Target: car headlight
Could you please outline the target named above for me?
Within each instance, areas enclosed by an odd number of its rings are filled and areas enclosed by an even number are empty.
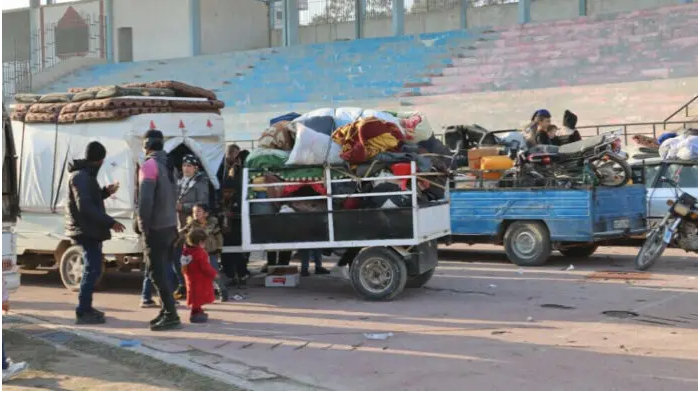
[[[673,208],[674,212],[679,215],[683,217],[687,216],[690,212],[690,207],[680,203],[676,203]]]

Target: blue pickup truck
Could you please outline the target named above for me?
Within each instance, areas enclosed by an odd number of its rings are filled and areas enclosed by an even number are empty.
[[[554,249],[569,257],[586,257],[592,255],[599,245],[614,240],[644,233],[646,229],[646,191],[644,185],[628,185],[615,188],[595,187],[575,189],[533,188],[464,189],[454,189],[450,192],[451,206],[451,243],[492,243],[503,245],[510,261],[521,266],[535,266],[544,264]]]

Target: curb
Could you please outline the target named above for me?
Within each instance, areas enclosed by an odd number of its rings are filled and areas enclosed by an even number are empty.
[[[274,374],[268,373],[263,370],[250,367],[239,362],[221,357],[207,354],[207,357],[202,357],[202,352],[197,352],[197,356],[189,356],[185,353],[179,354],[163,352],[139,344],[129,347],[124,347],[120,345],[123,339],[108,336],[76,328],[52,323],[32,316],[10,312],[9,316],[21,322],[32,324],[49,330],[69,332],[86,340],[110,346],[121,351],[130,352],[160,361],[164,364],[178,367],[221,383],[230,385],[236,389],[256,391],[278,391],[282,390],[305,391],[324,390],[324,388],[304,383]],[[237,370],[255,370],[250,373],[259,373],[260,379],[249,379],[233,373],[229,370],[225,371],[214,368],[219,363],[227,365],[240,365]],[[192,360],[197,359],[204,362],[199,363]]]

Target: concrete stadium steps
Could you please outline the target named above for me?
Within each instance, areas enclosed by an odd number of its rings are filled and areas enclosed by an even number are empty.
[[[491,90],[530,89],[557,86],[610,83],[665,78],[681,78],[697,74],[697,3],[614,15],[527,25],[490,32],[466,48],[462,46],[455,50],[452,64],[432,79],[430,86],[420,87],[420,95],[434,95],[481,92]]]

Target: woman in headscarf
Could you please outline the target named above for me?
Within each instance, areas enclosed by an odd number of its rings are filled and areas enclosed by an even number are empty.
[[[551,115],[549,111],[545,109],[538,110],[532,115],[530,124],[528,126],[523,132],[525,140],[530,148],[538,144],[537,140],[538,134],[547,134],[550,126],[551,126]]]
[[[176,208],[178,215],[178,228],[181,229],[187,224],[187,217],[192,215],[194,206],[198,204],[209,204],[209,180],[206,174],[202,171],[200,163],[196,156],[187,153],[182,160],[182,177],[178,180],[177,187],[177,203]],[[174,294],[177,299],[182,299],[186,297],[185,288],[185,281],[181,270],[180,257],[182,250],[182,245],[177,245],[174,256],[175,260],[174,264],[177,281],[177,287]]]

